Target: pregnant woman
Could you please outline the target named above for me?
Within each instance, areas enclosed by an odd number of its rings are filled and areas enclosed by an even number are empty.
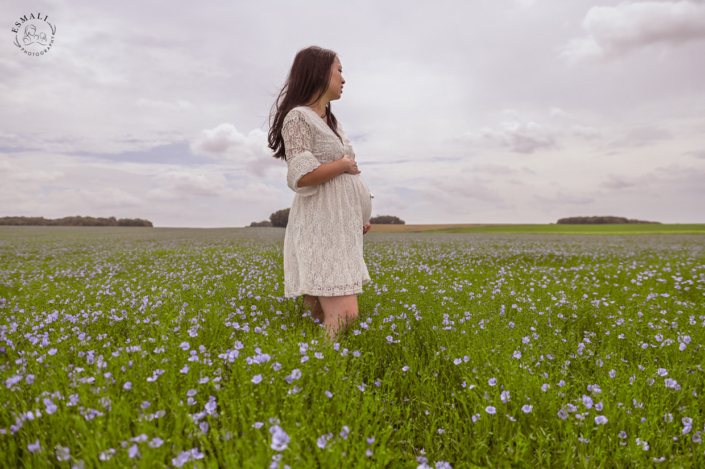
[[[326,326],[329,338],[333,339],[338,331],[358,316],[357,294],[362,293],[362,286],[371,280],[363,256],[363,235],[370,229],[371,205],[371,194],[358,169],[353,149],[342,126],[333,115],[330,102],[341,98],[345,81],[342,76],[342,64],[334,51],[312,46],[297,52],[286,82],[273,108],[275,112],[269,135],[269,145],[276,158],[284,158],[288,167],[287,184],[295,193],[284,238],[284,281],[285,297],[303,296],[303,305],[312,312],[312,316]]]

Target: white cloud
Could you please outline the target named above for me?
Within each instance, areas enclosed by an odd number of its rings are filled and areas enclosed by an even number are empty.
[[[705,38],[705,3],[684,0],[675,2],[648,1],[631,3],[623,2],[615,6],[593,6],[587,13],[582,23],[582,27],[588,33],[586,37],[573,39],[561,49],[560,56],[570,64],[585,59],[608,59],[622,56],[634,50],[653,45],[675,46],[688,42]]]
[[[700,192],[705,194],[705,187],[702,183],[705,173],[704,169],[683,166],[679,164],[670,164],[672,165],[658,167],[648,172],[631,175],[624,175],[610,174],[607,179],[600,184],[601,187],[616,191],[627,189],[634,189],[654,195],[666,191],[671,191],[678,188],[699,188]]]
[[[542,151],[564,150],[566,143],[570,147],[572,141],[578,140],[587,141],[594,141],[602,139],[602,131],[594,126],[580,124],[585,119],[576,113],[570,113],[558,107],[550,107],[547,113],[541,113],[535,112],[525,116],[514,109],[505,109],[498,113],[501,117],[509,117],[514,118],[499,123],[496,127],[486,126],[475,132],[466,132],[458,136],[452,137],[450,141],[455,142],[468,143],[475,147],[494,148],[505,148],[512,152],[522,154],[530,154]],[[465,170],[479,171],[483,170],[477,165],[471,169]],[[483,171],[490,172],[491,167],[487,167]],[[552,123],[543,123],[550,118]],[[500,169],[494,168],[495,172]]]
[[[470,167],[465,167],[460,171],[465,172],[470,172],[477,173],[475,172],[487,173],[496,175],[500,175],[513,174],[519,171],[506,165],[500,165],[489,163],[487,164],[480,164],[474,165]]]
[[[171,201],[201,197],[220,199],[224,201],[248,203],[272,203],[277,199],[276,195],[281,195],[281,190],[260,182],[247,182],[241,187],[235,188],[229,187],[225,177],[219,173],[205,173],[185,169],[169,171],[159,175],[158,179],[166,183],[147,192],[147,198],[162,201]]]
[[[28,168],[32,165],[19,165],[15,163],[8,156],[0,155],[0,176],[4,176],[8,181],[15,181],[23,183],[46,183],[53,182],[64,177],[63,171],[44,171],[33,168]]]
[[[2,216],[8,216],[13,215],[15,216],[28,215],[25,208],[36,204],[37,195],[30,192],[23,192],[11,186],[7,186],[4,184],[0,184],[0,207],[2,207]]]
[[[187,170],[175,170],[160,175],[159,178],[168,181],[167,192],[175,197],[219,197],[225,194],[227,190],[225,186],[225,178],[221,175],[208,175],[201,173],[197,173]],[[163,187],[158,189],[165,190]]]
[[[381,188],[381,189],[373,191],[374,198],[372,200],[372,208],[373,216],[383,215],[392,213],[396,211],[402,211],[407,209],[410,207],[408,203],[403,200],[399,195],[395,193],[393,189],[389,188]]]
[[[673,134],[666,129],[658,127],[654,125],[650,125],[633,128],[625,132],[624,134],[610,142],[608,145],[611,148],[617,148],[630,147],[628,148],[643,147],[659,141],[670,140],[674,138]]]
[[[259,177],[265,177],[270,168],[282,168],[286,164],[272,156],[272,152],[267,145],[267,133],[259,129],[254,129],[246,135],[238,131],[234,125],[227,123],[223,123],[212,129],[204,129],[191,143],[191,149],[194,154],[204,156],[224,158],[240,164],[253,175]]]
[[[685,152],[684,154],[696,157],[697,158],[705,159],[705,150],[701,151],[693,151]]]
[[[0,174],[4,174],[6,175],[16,170],[16,166],[11,162],[9,158],[5,157],[4,155],[0,155],[0,169],[1,173]]]
[[[494,185],[489,181],[475,177],[475,178],[458,179],[432,180],[428,186],[421,191],[424,195],[428,197],[436,203],[438,207],[453,212],[464,211],[468,211],[467,202],[470,201],[483,202],[494,206],[503,207],[507,206],[504,199]]]
[[[231,124],[227,123],[223,123],[212,129],[205,129],[200,134],[191,144],[191,148],[194,153],[211,156],[216,155],[241,156],[241,152],[248,153],[259,150],[263,142],[264,132],[255,129],[246,136],[240,132]],[[246,156],[252,156],[248,154]]]
[[[21,136],[16,133],[10,133],[0,130],[0,145],[7,146],[15,146],[21,143]],[[0,70],[2,70],[2,67],[0,67]]]
[[[504,119],[513,120],[517,121],[522,119],[522,117],[521,113],[517,110],[512,108],[507,108],[509,109],[504,109],[499,112],[499,116],[500,114]]]
[[[599,138],[601,136],[601,132],[593,127],[587,126],[578,125],[574,125],[570,127],[573,134],[580,137],[591,140]]]
[[[613,190],[619,190],[636,186],[634,181],[629,178],[625,176],[621,175],[610,174],[607,180],[603,181],[600,185],[602,187]]]
[[[548,206],[575,205],[584,205],[589,204],[595,201],[595,198],[589,195],[573,191],[566,192],[562,190],[560,190],[551,195],[536,195],[535,199]]]
[[[166,110],[170,111],[175,110],[180,110],[185,111],[193,109],[195,107],[189,102],[184,100],[168,101],[164,101],[154,100],[143,98],[141,98],[136,101],[137,106],[142,107]]]
[[[507,148],[513,152],[525,154],[530,154],[540,150],[549,150],[558,148],[556,139],[557,135],[557,131],[552,127],[531,121],[524,123],[513,121],[507,121],[501,123],[498,129],[494,129],[489,127],[483,127],[478,133],[472,133],[468,132],[462,135],[461,139],[480,146],[485,145],[503,147]]]
[[[573,116],[560,108],[556,107],[550,107],[549,110],[549,114],[551,117],[569,119],[573,117]]]
[[[34,171],[30,172],[26,172],[18,173],[11,175],[11,179],[21,182],[38,183],[44,183],[53,182],[64,177],[64,173],[60,171]]]
[[[112,208],[133,207],[141,205],[142,201],[141,199],[122,190],[117,188],[108,188],[97,191],[85,190],[79,190],[77,194],[83,203],[88,206],[98,208]]]

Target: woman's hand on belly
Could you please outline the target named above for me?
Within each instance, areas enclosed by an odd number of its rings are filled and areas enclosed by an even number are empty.
[[[346,172],[350,174],[358,174],[362,172],[358,169],[356,161],[351,157],[348,155],[344,155],[342,159],[346,162],[350,164],[349,168],[344,172]]]

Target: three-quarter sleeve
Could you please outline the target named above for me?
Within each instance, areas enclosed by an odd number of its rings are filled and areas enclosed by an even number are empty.
[[[318,190],[318,185],[299,187],[297,185],[300,179],[306,174],[316,169],[321,164],[312,153],[313,143],[313,133],[311,128],[305,118],[299,110],[291,110],[287,115],[283,124],[282,131],[282,136],[284,141],[286,161],[288,166],[287,180],[287,184],[291,190],[304,196],[309,196],[315,194]]]

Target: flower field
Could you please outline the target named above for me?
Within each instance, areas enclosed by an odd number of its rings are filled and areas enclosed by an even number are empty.
[[[324,344],[324,330],[300,311],[301,299],[283,299],[282,229],[196,229],[0,227],[0,467],[281,468],[343,467],[438,468],[497,467],[705,467],[705,369],[705,236],[672,234],[630,236],[460,233],[454,234],[370,233],[365,236],[365,258],[372,280],[359,297],[360,318],[333,346]]]

